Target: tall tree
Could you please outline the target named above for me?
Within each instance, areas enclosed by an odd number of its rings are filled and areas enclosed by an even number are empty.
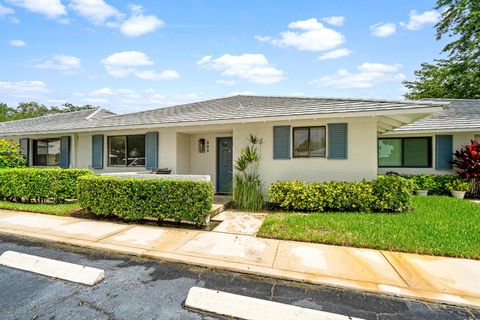
[[[477,59],[480,55],[480,1],[476,0],[438,0],[435,9],[442,11],[441,15],[442,19],[436,25],[436,37],[438,41],[445,36],[455,39],[444,47],[443,52],[446,52],[450,57],[462,60],[467,59]]]
[[[13,118],[12,117],[12,116],[15,111],[15,110],[9,107],[8,106],[8,105],[4,103],[0,103],[0,122],[7,121]]]
[[[409,91],[404,96],[409,99],[434,98],[453,98],[476,99],[480,98],[480,0],[437,0],[436,9],[441,11],[441,19],[436,26],[436,39],[440,40],[445,37],[454,39],[444,47],[442,51],[448,57],[434,60],[434,63],[423,63],[420,70],[415,71],[416,80],[412,81],[404,81],[404,84]]]

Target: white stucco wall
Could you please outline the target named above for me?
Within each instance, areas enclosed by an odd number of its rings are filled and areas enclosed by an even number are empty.
[[[385,174],[386,172],[393,171],[402,174],[451,174],[455,173],[455,170],[435,170],[435,163],[436,160],[435,155],[436,152],[435,147],[435,137],[436,133],[426,133],[422,134],[416,134],[394,135],[386,135],[383,137],[432,137],[432,166],[429,168],[406,168],[396,167],[384,168],[378,167],[378,174]],[[438,133],[439,135],[448,134],[453,134],[453,148],[452,153],[457,150],[461,148],[462,146],[470,143],[471,139],[474,139],[476,135],[480,135],[480,132],[463,132],[459,133]]]

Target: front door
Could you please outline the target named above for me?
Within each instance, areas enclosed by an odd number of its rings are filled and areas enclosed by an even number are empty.
[[[230,193],[232,190],[232,148],[233,144],[232,137],[218,137],[217,140],[217,169],[216,188],[218,193]]]

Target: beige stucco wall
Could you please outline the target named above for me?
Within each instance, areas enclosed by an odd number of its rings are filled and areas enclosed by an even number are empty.
[[[247,137],[251,132],[263,138],[265,142],[262,146],[262,159],[260,169],[261,178],[266,185],[279,180],[288,180],[293,179],[311,181],[348,180],[374,179],[377,174],[376,119],[370,118],[353,118],[349,119],[327,119],[278,122],[246,125],[234,128],[234,160],[238,157],[240,151],[247,143]],[[348,160],[321,158],[292,158],[288,160],[273,160],[273,125],[289,125],[293,127],[310,126],[320,126],[339,122],[348,124]],[[328,133],[327,135],[327,147],[328,145]]]
[[[176,160],[176,174],[190,174],[191,160],[190,154],[191,144],[190,139],[190,135],[181,133],[176,133],[176,155],[177,153]],[[162,148],[162,151],[166,152],[165,148]]]
[[[216,142],[218,137],[224,137],[233,136],[233,163],[239,155],[241,150],[247,143],[247,137],[251,132],[266,140],[262,146],[261,177],[266,185],[279,180],[296,179],[310,181],[349,180],[374,179],[377,173],[377,142],[376,119],[369,117],[362,118],[326,119],[252,123],[225,125],[211,125],[176,128],[167,128],[136,130],[122,130],[95,132],[83,132],[72,135],[72,166],[80,168],[90,168],[92,159],[92,134],[104,134],[104,169],[95,171],[100,172],[145,171],[144,167],[108,167],[108,144],[107,137],[113,135],[143,134],[147,132],[159,131],[159,167],[167,167],[172,169],[172,173],[189,174],[207,174],[211,176],[211,181],[215,186],[216,176]],[[320,126],[339,122],[348,124],[348,160],[331,160],[327,158],[292,158],[288,160],[273,160],[273,126],[280,125],[288,125],[292,127],[311,126]],[[209,151],[204,153],[198,153],[198,141],[201,137],[208,141]],[[52,136],[46,135],[38,136],[31,135],[27,136],[34,139],[61,136]],[[21,137],[14,137],[17,141]]]
[[[435,167],[435,139],[436,133],[426,133],[422,134],[386,135],[383,137],[432,137],[432,167],[428,168],[384,168],[378,167],[378,174],[385,174],[386,172],[393,171],[402,174],[451,174],[455,173],[455,170],[436,170]],[[453,134],[453,148],[452,153],[456,150],[460,149],[462,146],[470,143],[471,139],[473,139],[480,134],[480,132],[463,132],[459,133],[438,133],[439,135],[448,134]]]
[[[233,133],[231,132],[226,132],[222,133],[204,133],[206,134],[199,133],[191,134],[190,139],[190,151],[191,161],[190,168],[191,174],[203,174],[210,175],[214,188],[216,188],[216,158],[217,138],[222,137],[232,137]],[[204,153],[198,152],[198,139],[205,139],[206,143],[206,149]]]

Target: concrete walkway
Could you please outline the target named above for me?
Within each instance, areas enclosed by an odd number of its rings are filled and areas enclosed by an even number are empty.
[[[352,289],[474,307],[480,309],[480,261],[464,259],[424,256],[394,252],[257,238],[253,236],[233,234],[222,232],[213,232],[106,222],[12,211],[0,210],[0,232],[86,247],[113,251],[165,260],[291,280],[336,286]]]

